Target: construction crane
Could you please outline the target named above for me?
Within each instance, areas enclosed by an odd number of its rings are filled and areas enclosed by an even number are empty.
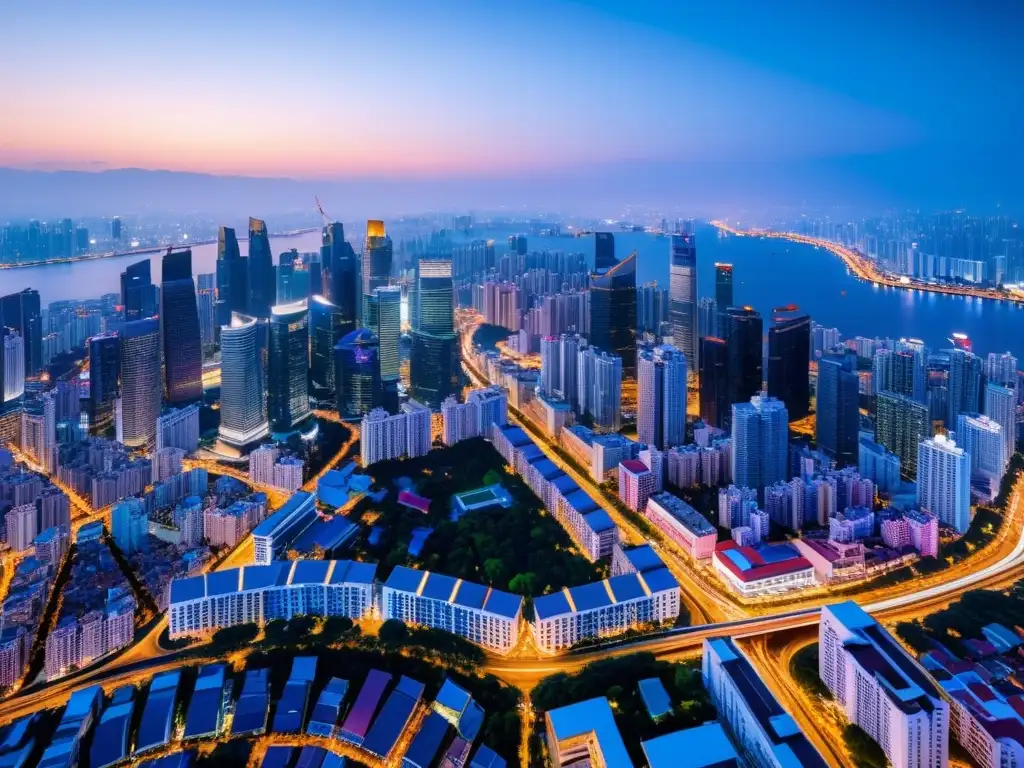
[[[323,209],[322,205],[319,200],[318,196],[315,196],[316,205],[323,220],[323,223],[326,228],[330,223],[330,219]]]

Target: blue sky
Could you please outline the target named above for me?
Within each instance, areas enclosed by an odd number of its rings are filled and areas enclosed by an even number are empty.
[[[860,184],[868,191],[908,189],[908,176],[930,190],[936,179],[997,201],[1024,169],[1019,146],[1024,127],[1020,6],[1012,2],[687,2],[490,2],[204,1],[153,2],[56,0],[49,3],[4,4],[0,25],[10,31],[0,52],[0,79],[12,110],[0,135],[0,166],[43,169],[161,168],[239,175],[342,179],[518,178],[547,174],[593,174],[595,168],[619,169],[716,167],[752,164]]]

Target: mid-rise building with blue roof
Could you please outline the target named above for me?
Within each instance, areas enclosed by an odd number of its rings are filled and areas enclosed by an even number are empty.
[[[439,574],[397,566],[382,587],[380,611],[382,620],[395,619],[408,623],[445,630],[466,638],[486,648],[502,653],[508,652],[517,642],[522,610],[523,598],[485,586]]]
[[[96,768],[105,768],[124,761],[128,756],[130,729],[135,706],[135,686],[127,685],[115,690],[108,705],[103,712],[94,734],[90,757],[90,765]]]
[[[181,674],[180,668],[156,675],[150,684],[136,738],[135,755],[139,755],[151,750],[166,746],[170,740],[174,714]]]
[[[187,740],[220,736],[223,733],[226,705],[230,699],[230,689],[226,690],[226,664],[218,663],[206,665],[200,668],[186,715],[183,738]]]
[[[553,766],[575,765],[578,761],[608,768],[634,768],[630,759],[607,698],[598,697],[549,711],[545,715],[546,742]]]
[[[310,718],[306,731],[311,735],[331,738],[335,737],[335,730],[339,722],[343,704],[349,687],[348,680],[332,677],[321,692]]]
[[[170,588],[169,633],[172,638],[210,633],[223,628],[248,623],[262,624],[276,618],[289,619],[297,615],[342,616],[357,619],[371,614],[374,609],[374,578],[377,565],[345,560],[298,560],[274,562],[268,565],[256,565],[216,572],[172,581]]]
[[[614,635],[640,625],[670,621],[678,618],[680,607],[680,592],[678,583],[666,567],[662,567],[644,572],[627,573],[589,584],[561,590],[535,599],[532,627],[536,643],[542,651],[555,652],[569,648],[579,642],[590,638]]]
[[[316,497],[311,493],[300,491],[293,494],[284,505],[257,525],[252,532],[254,547],[254,564],[269,565],[273,560],[282,558],[296,538],[317,519],[316,508]]]

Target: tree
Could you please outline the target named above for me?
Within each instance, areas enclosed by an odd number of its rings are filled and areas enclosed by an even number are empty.
[[[538,590],[538,578],[535,573],[529,571],[517,574],[509,582],[509,590],[514,593],[531,597],[536,595]]]
[[[409,634],[408,629],[404,623],[396,619],[389,619],[382,624],[378,632],[378,639],[384,646],[396,647],[405,643]]]
[[[843,737],[844,743],[859,768],[885,768],[888,764],[884,751],[863,729],[856,725],[850,724],[843,730]]]
[[[483,564],[483,569],[486,579],[489,584],[499,583],[503,583],[504,577],[504,564],[502,560],[498,558],[487,558]]]
[[[483,475],[483,484],[486,486],[500,484],[502,480],[501,475],[494,469],[490,469]]]

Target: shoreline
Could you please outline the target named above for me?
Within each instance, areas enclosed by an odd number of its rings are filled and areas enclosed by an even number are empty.
[[[69,258],[40,261],[5,263],[0,263],[0,269],[12,269],[49,266],[54,265],[64,265],[129,256],[142,256],[163,253],[170,247],[175,249],[214,244],[218,242],[218,237],[213,237],[181,244],[168,245],[148,246],[122,251],[112,251],[95,254],[87,254]],[[268,238],[291,238],[318,231],[320,227],[310,227],[281,233],[269,233]],[[247,241],[249,237],[237,237],[239,242]]]
[[[824,248],[842,260],[847,267],[857,278],[877,285],[905,290],[930,292],[950,296],[956,296],[995,301],[1004,301],[1018,305],[1024,304],[1024,295],[1017,295],[996,289],[974,288],[921,282],[912,278],[904,277],[900,278],[890,277],[878,271],[877,267],[868,259],[856,251],[828,240],[806,236],[795,233],[755,229],[743,230],[737,229],[719,220],[711,220],[710,224],[720,231],[737,236],[764,237],[784,240]]]

